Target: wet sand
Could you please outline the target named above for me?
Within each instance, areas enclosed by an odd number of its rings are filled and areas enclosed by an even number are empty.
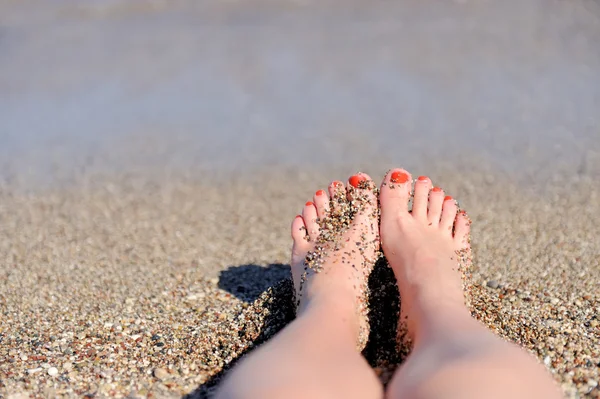
[[[317,188],[324,187],[331,179],[347,177],[354,170],[306,170],[276,168],[215,179],[210,172],[173,176],[166,180],[138,176],[91,178],[70,188],[24,195],[4,186],[0,198],[1,312],[1,356],[2,394],[8,396],[22,392],[40,397],[90,395],[94,396],[173,397],[191,393],[193,397],[205,397],[231,362],[281,328],[293,317],[289,285],[276,283],[289,277],[290,221]],[[600,207],[597,179],[587,176],[572,177],[542,184],[517,184],[510,176],[461,170],[458,174],[432,163],[429,175],[467,208],[473,220],[473,244],[475,253],[473,314],[497,333],[528,348],[552,373],[569,397],[597,396],[600,365],[600,298],[597,291],[600,280],[600,232],[596,222]],[[390,373],[390,323],[375,317],[383,352],[369,345],[364,353],[385,379]],[[393,295],[393,286],[376,287],[374,295]],[[373,176],[382,176],[386,169],[378,167],[364,170]],[[386,282],[385,267],[378,272]]]

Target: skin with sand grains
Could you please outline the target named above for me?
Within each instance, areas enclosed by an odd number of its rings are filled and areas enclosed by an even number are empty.
[[[368,176],[359,173],[349,178],[347,187],[337,180],[329,186],[330,197],[328,200],[324,191],[320,190],[315,193],[314,202],[307,203],[303,212],[304,217],[296,218],[292,230],[298,229],[306,234],[302,237],[309,245],[303,247],[302,252],[294,255],[292,261],[294,280],[299,280],[296,286],[296,300],[298,309],[302,307],[302,297],[305,290],[308,276],[318,273],[329,273],[323,266],[324,262],[333,255],[336,259],[333,263],[339,263],[336,267],[351,269],[346,278],[352,281],[352,288],[358,291],[357,311],[361,324],[357,345],[358,350],[362,350],[366,344],[369,335],[368,306],[369,289],[367,283],[368,277],[377,259],[382,255],[379,248],[378,223],[379,216],[377,202],[378,189]],[[357,217],[361,221],[353,223]]]

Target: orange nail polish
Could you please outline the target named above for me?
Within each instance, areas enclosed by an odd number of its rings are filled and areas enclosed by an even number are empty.
[[[418,179],[420,181],[427,181],[428,179],[428,177],[426,176],[419,176]]]
[[[358,188],[358,187],[361,182],[366,180],[367,179],[363,176],[359,175],[354,175],[349,178],[349,182],[353,187]]]
[[[317,196],[321,196],[325,194],[325,191],[323,190],[318,190],[316,193]]]
[[[439,187],[433,187],[432,191],[435,192],[440,192],[443,190]]]
[[[390,181],[393,183],[397,183],[401,184],[405,183],[409,181],[409,175],[404,172],[400,171],[396,171],[391,174]]]
[[[312,206],[315,204],[313,202],[309,201],[304,205],[308,206]]]
[[[444,199],[444,201],[452,200],[453,198],[450,196],[446,196]]]

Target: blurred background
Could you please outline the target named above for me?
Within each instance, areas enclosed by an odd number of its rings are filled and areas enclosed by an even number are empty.
[[[450,163],[458,167],[484,164],[501,173],[540,178],[560,172],[598,175],[600,156],[600,4],[593,0],[464,1],[266,1],[119,1],[108,0],[4,1],[0,5],[0,166],[4,180],[29,184],[60,184],[83,174],[137,172],[151,174],[195,168],[214,171],[248,171],[265,166],[360,168],[394,164],[425,169],[433,162]]]

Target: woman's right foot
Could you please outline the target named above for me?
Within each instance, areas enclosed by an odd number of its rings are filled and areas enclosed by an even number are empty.
[[[349,178],[347,187],[341,182],[333,182],[329,187],[330,199],[323,190],[317,191],[313,200],[306,203],[301,216],[297,216],[292,223],[292,236],[293,240],[291,269],[298,301],[297,315],[300,316],[309,309],[319,307],[330,317],[344,318],[357,334],[358,349],[362,350],[367,342],[369,329],[367,313],[367,281],[378,255],[379,246],[377,201],[374,182],[368,175],[360,173]]]
[[[409,173],[402,169],[392,169],[385,177],[380,190],[381,218],[380,226],[381,244],[385,255],[396,276],[401,298],[401,322],[399,326],[400,335],[412,341],[418,340],[422,330],[428,329],[427,325],[436,324],[439,319],[469,316],[464,297],[464,289],[461,270],[470,260],[470,244],[469,239],[470,221],[465,213],[459,211],[455,200],[445,195],[442,189],[433,186],[430,179],[421,175],[416,181],[415,185],[412,212],[407,208],[411,196],[412,178]]]

